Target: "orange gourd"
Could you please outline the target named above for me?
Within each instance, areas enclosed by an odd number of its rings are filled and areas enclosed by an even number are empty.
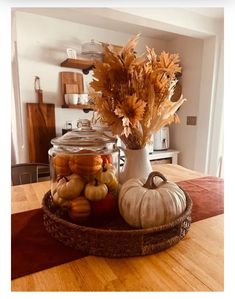
[[[69,161],[69,166],[71,171],[74,173],[81,175],[87,176],[96,174],[102,167],[102,163],[103,161],[100,155],[95,154],[95,152],[90,150],[81,150],[80,152],[79,150],[79,155],[72,155]],[[83,155],[87,153],[89,155]]]
[[[81,221],[85,220],[90,216],[91,208],[90,202],[87,200],[85,196],[81,196],[70,200],[70,205],[68,213],[71,220],[76,221]]]
[[[56,175],[61,176],[66,176],[71,174],[71,171],[69,165],[70,155],[62,154],[58,154],[54,157],[53,158],[53,164],[56,174]]]
[[[106,164],[103,168],[96,176],[99,182],[107,185],[108,189],[113,190],[117,190],[118,188],[118,181],[115,172],[116,172],[115,167],[111,164]]]
[[[61,197],[67,200],[72,199],[80,195],[84,188],[85,184],[85,183],[82,177],[76,174],[72,174],[71,176],[61,178],[58,182],[56,188],[57,192],[60,198]]]

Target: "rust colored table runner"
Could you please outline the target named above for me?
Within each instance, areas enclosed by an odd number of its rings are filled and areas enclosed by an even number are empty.
[[[46,231],[43,224],[43,212],[41,208],[29,211],[23,212],[12,215],[12,279],[26,275],[55,266],[80,258],[86,256],[86,254],[80,251],[67,247],[58,241],[52,238]],[[205,177],[186,181],[178,182],[178,183],[190,196],[193,202],[192,217],[193,222],[221,214],[224,212],[224,180],[214,177]]]
[[[198,221],[204,219],[224,213],[224,180],[216,177],[201,177],[203,178],[194,179],[180,182],[176,183],[183,188],[190,196],[193,202],[192,217],[192,222]]]

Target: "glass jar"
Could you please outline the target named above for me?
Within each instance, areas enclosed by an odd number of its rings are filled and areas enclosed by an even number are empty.
[[[87,58],[87,59],[94,60],[99,59],[97,60],[102,60],[103,54],[103,48],[101,44],[94,41],[94,39],[90,39],[92,40],[83,44],[82,45],[81,50],[81,54]]]
[[[86,119],[78,121],[77,125],[78,129],[68,132],[60,137],[55,138],[51,140],[53,147],[49,150],[49,154],[51,181],[51,193],[53,203],[59,208],[66,210],[67,214],[71,221],[75,222],[79,222],[92,216],[101,218],[113,213],[117,209],[118,195],[118,189],[119,163],[120,157],[119,150],[117,146],[117,139],[112,136],[107,134],[103,131],[92,128],[90,121]]]

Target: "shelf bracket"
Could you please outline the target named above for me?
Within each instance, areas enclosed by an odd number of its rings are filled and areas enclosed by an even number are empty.
[[[82,70],[83,74],[87,75],[91,69],[92,70],[94,67],[94,65],[91,66],[87,68],[83,69]]]

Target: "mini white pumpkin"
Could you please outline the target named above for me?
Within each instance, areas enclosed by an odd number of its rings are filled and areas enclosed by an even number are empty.
[[[182,189],[178,185],[173,182],[168,182],[166,178],[159,172],[151,172],[147,180],[134,178],[127,181],[121,187],[119,194],[119,209],[120,213],[126,222],[130,225],[137,228],[147,228],[159,226],[173,221],[181,215],[186,210],[186,197]],[[161,178],[156,180],[156,176]]]

